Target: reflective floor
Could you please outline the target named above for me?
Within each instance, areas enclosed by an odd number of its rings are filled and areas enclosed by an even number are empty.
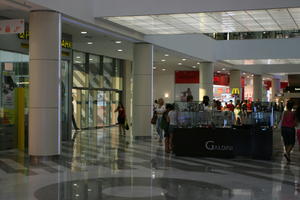
[[[275,144],[275,155],[273,161],[264,161],[241,158],[231,159],[201,158],[178,157],[164,153],[163,146],[159,145],[157,139],[133,141],[131,136],[119,136],[116,128],[78,132],[74,142],[63,143],[63,155],[55,161],[44,161],[37,165],[30,164],[27,156],[14,150],[0,152],[0,200],[35,200],[95,200],[99,199],[108,200],[122,199],[161,200],[171,200],[175,199],[190,200],[195,199],[206,200],[300,200],[300,154],[297,146],[292,157],[292,163],[288,165],[282,157],[281,144]]]

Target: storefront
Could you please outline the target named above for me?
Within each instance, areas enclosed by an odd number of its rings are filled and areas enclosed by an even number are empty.
[[[73,101],[72,101],[75,120],[78,128],[85,129],[96,128],[115,125],[117,122],[117,113],[113,111],[117,108],[119,102],[121,101],[123,85],[123,72],[124,62],[123,60],[80,52],[74,50],[73,57],[73,88],[72,93]]]

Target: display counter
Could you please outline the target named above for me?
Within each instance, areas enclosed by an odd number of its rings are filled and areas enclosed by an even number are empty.
[[[271,159],[272,155],[274,116],[274,112],[272,104],[259,102],[260,103],[253,103],[253,108],[250,113],[248,108],[246,112],[245,110],[223,111],[217,111],[211,108],[209,109],[205,108],[201,102],[176,102],[175,106],[177,113],[178,128],[175,129],[173,139],[173,152],[178,156],[198,156],[213,157],[232,158],[236,156],[250,157],[256,159]]]
[[[174,132],[173,141],[174,146],[173,151],[176,156],[200,156],[207,157],[228,158],[232,158],[236,156],[240,156],[249,157],[256,159],[271,159],[272,155],[272,148],[273,142],[272,129],[268,128],[262,128],[250,126],[239,126],[241,127],[225,128],[176,128]]]

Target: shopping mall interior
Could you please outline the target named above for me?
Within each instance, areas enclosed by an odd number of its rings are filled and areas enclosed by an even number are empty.
[[[166,0],[160,1],[144,0],[0,0],[0,200],[118,200],[172,200],[200,199],[206,200],[300,200],[300,6],[300,2],[292,0],[251,0],[198,0]]]

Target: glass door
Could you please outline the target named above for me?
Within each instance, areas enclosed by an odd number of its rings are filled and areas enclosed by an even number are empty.
[[[105,105],[104,97],[105,93],[104,91],[97,91],[97,118],[96,116],[97,120],[96,119],[97,123],[97,127],[103,127],[105,123],[104,114],[105,108],[104,104]]]

